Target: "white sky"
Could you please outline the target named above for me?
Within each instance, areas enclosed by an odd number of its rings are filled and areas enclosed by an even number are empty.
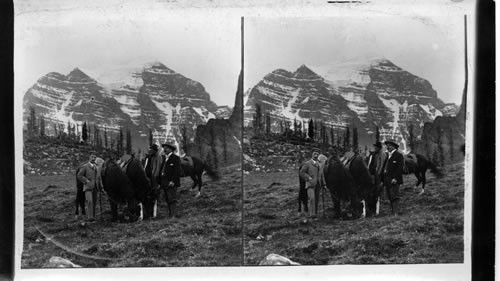
[[[386,58],[406,70],[429,81],[437,92],[439,98],[446,102],[453,102],[460,105],[464,84],[464,22],[463,15],[444,16],[429,18],[404,16],[371,15],[367,16],[359,16],[320,18],[245,18],[245,88],[252,87],[268,73],[278,68],[282,68],[294,72],[300,65],[317,66],[333,65],[340,62],[355,61],[362,62],[369,58]]]
[[[147,62],[158,61],[175,71],[202,84],[210,95],[212,100],[219,105],[234,105],[234,99],[237,88],[237,81],[241,66],[241,16],[221,13],[207,13],[179,11],[175,12],[163,11],[144,13],[139,10],[128,9],[122,12],[115,9],[76,9],[51,12],[37,12],[25,13],[16,17],[15,28],[15,60],[16,90],[25,93],[41,76],[53,71],[66,74],[77,66],[90,75],[103,74],[112,69],[136,67],[140,67]]]

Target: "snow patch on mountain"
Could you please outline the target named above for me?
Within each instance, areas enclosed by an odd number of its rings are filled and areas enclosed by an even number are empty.
[[[391,127],[392,129],[392,135],[391,137],[393,138],[397,131],[400,117],[400,107],[401,105],[397,100],[393,99],[384,99],[382,98],[381,100],[384,104],[392,113],[393,118]]]
[[[197,107],[192,107],[193,110],[202,118],[204,122],[208,122],[209,119],[214,119],[216,118],[214,114],[208,111],[206,108],[202,107],[201,108]]]
[[[74,92],[70,91],[66,96],[66,100],[61,104],[61,108],[59,110],[56,103],[55,105],[54,103],[54,111],[53,116],[50,116],[53,118],[60,121],[64,124],[71,123],[69,124],[75,125],[77,124],[73,117],[72,118],[73,112],[66,112],[66,107],[70,104],[73,97]],[[66,126],[65,128],[66,134],[68,129]]]
[[[280,74],[276,73],[273,72],[272,75],[273,75],[284,78],[285,79],[293,80],[298,81],[322,81],[325,79],[321,78],[317,78],[313,79],[307,78],[298,78],[285,76]]]
[[[120,105],[120,109],[126,114],[130,116],[133,123],[137,125],[139,124],[139,122],[137,118],[141,116],[142,112],[136,96],[115,94],[113,97]]]
[[[420,104],[420,107],[430,115],[432,119],[434,119],[438,116],[443,116],[443,113],[439,110],[438,110],[431,105],[426,105]]]
[[[361,121],[364,122],[366,121],[366,116],[368,112],[368,108],[367,103],[363,95],[364,94],[360,94],[351,92],[341,92],[341,96],[347,101],[347,105],[349,109],[350,109],[356,113]]]
[[[160,126],[165,134],[165,138],[167,137],[170,132],[172,127],[173,111],[174,107],[168,102],[159,102],[154,99],[152,99],[153,102],[158,109],[163,113],[166,120],[165,124]]]
[[[300,89],[296,89],[296,90],[290,92],[291,96],[291,97],[288,101],[287,105],[285,106],[283,101],[281,105],[281,110],[278,114],[290,120],[298,119],[296,120],[298,121],[303,121],[301,117],[300,116],[300,109],[299,109],[295,112],[293,112],[292,107],[295,103],[300,93]]]

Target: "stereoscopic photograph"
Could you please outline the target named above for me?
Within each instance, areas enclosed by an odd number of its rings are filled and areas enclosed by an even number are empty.
[[[241,264],[241,112],[241,27],[241,17],[218,18],[207,14],[183,11],[176,12],[120,13],[95,10],[76,9],[68,11],[26,13],[16,18],[16,75],[17,95],[22,96],[22,139],[24,214],[21,268],[94,267],[143,267],[228,266]]]
[[[464,263],[464,179],[466,104],[468,85],[467,16],[420,17],[382,16],[369,17],[295,18],[245,18],[245,54],[244,133],[244,200],[245,264],[298,264],[307,265]]]
[[[323,275],[331,277],[385,275],[398,268],[424,277],[451,280],[470,271],[471,211],[471,104],[474,100],[475,19],[471,7],[457,2],[408,10],[393,6],[293,3],[283,9],[262,3],[232,4],[220,0],[186,5],[176,1],[112,1],[108,4],[66,2],[59,7],[56,0],[44,7],[25,0],[16,3],[15,28],[16,230],[16,272],[19,279],[42,278],[40,273],[85,278],[98,272],[109,278],[133,279],[142,277],[219,278],[273,278],[272,273],[295,280]]]

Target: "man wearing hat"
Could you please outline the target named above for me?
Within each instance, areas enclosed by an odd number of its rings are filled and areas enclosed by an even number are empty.
[[[325,186],[325,182],[324,175],[320,168],[320,164],[318,158],[320,154],[319,149],[314,149],[312,153],[311,159],[303,163],[301,168],[299,174],[305,182],[305,186],[307,190],[309,215],[313,218],[317,216],[317,205],[316,201],[318,200],[319,194],[322,186]]]
[[[161,167],[163,160],[160,154],[159,149],[157,144],[150,145],[146,156],[145,165],[145,170],[147,178],[148,178],[154,193],[155,199],[158,200],[159,196],[159,179]]]
[[[398,215],[399,209],[399,202],[400,196],[399,191],[400,187],[403,182],[402,176],[403,172],[404,159],[402,154],[397,150],[399,146],[394,140],[386,140],[385,143],[387,147],[388,152],[388,156],[386,162],[384,166],[383,181],[389,199],[391,204],[392,212],[394,215]]]
[[[88,219],[90,221],[95,221],[95,204],[97,196],[97,192],[99,188],[102,188],[102,182],[99,175],[98,170],[96,163],[96,159],[97,157],[95,152],[90,152],[89,160],[90,161],[82,165],[77,174],[78,180],[83,183],[83,191],[85,195],[85,203],[87,211]]]
[[[374,178],[374,182],[377,188],[383,188],[381,180],[383,175],[383,167],[387,156],[385,152],[383,152],[382,148],[382,144],[381,142],[377,140],[373,145],[373,151],[370,155],[369,161],[368,165],[370,173]]]
[[[161,171],[159,180],[160,188],[165,191],[169,212],[170,217],[176,216],[177,193],[177,189],[180,185],[181,164],[179,156],[173,153],[177,149],[174,145],[167,143],[162,145],[165,155],[165,159],[161,167]]]

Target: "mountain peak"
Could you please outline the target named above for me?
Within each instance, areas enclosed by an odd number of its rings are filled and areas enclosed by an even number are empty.
[[[77,82],[89,82],[94,81],[94,80],[81,70],[77,67],[73,69],[66,77],[68,81]]]
[[[155,72],[168,73],[176,73],[176,72],[166,66],[162,63],[158,61],[154,61],[154,62],[147,63],[144,65],[144,69],[147,70],[147,69],[152,70]]]
[[[317,74],[304,64],[302,64],[293,74],[294,77],[297,78],[317,78],[318,76]]]

